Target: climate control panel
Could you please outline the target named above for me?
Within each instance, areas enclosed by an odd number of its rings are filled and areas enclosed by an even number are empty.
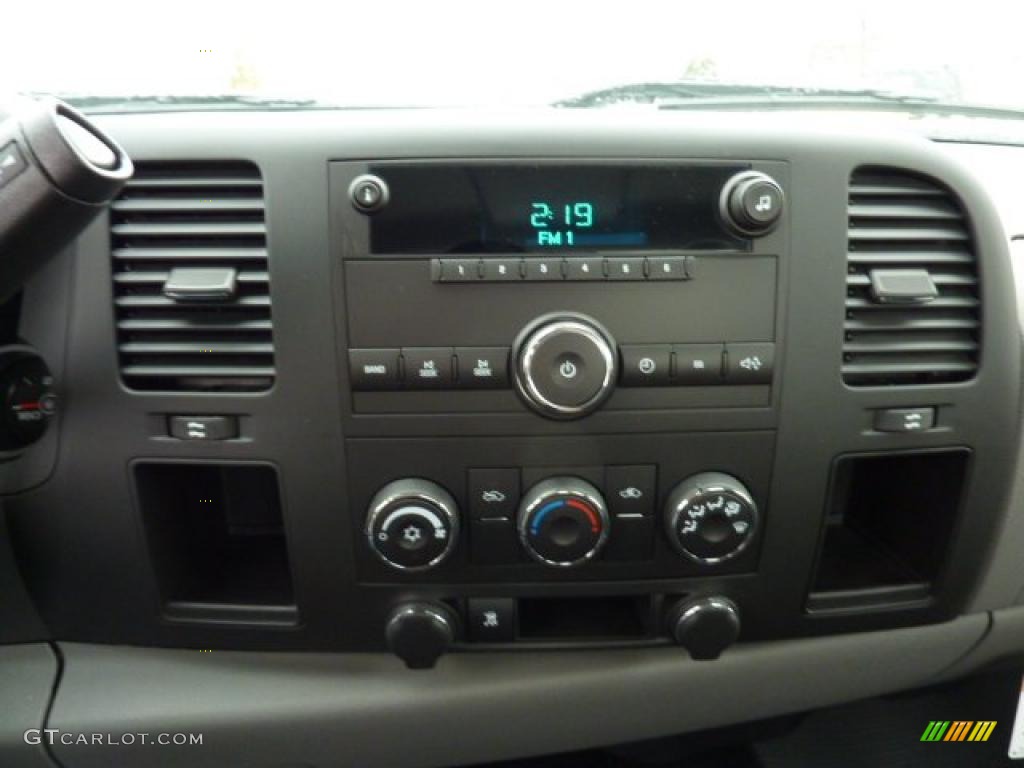
[[[656,530],[660,528],[675,557],[708,569],[740,555],[755,538],[758,528],[757,502],[739,479],[720,472],[701,472],[676,483],[660,508],[656,506],[656,466],[616,466],[604,468],[582,468],[592,478],[603,475],[605,492],[594,483],[577,475],[563,474],[540,478],[517,499],[519,469],[471,470],[473,496],[467,511],[461,511],[451,493],[439,484],[418,477],[389,482],[373,496],[365,518],[366,545],[388,566],[401,571],[427,571],[438,567],[459,553],[461,520],[468,511],[470,534],[468,548],[472,562],[491,567],[533,563],[555,570],[581,569],[607,555],[606,561],[641,562],[653,559]],[[534,469],[529,474],[536,476],[544,470]]]

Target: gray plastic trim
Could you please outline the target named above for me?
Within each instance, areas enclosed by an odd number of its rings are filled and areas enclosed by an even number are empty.
[[[44,745],[25,744],[25,731],[46,728],[46,717],[59,668],[57,656],[48,644],[37,643],[0,647],[0,764],[6,768],[54,768]]]
[[[80,768],[116,764],[121,768],[260,766],[447,766],[613,744],[800,711],[927,684],[981,641],[990,622],[984,613],[941,625],[777,643],[734,646],[714,662],[693,662],[678,648],[573,653],[461,654],[444,656],[433,671],[409,671],[396,658],[380,654],[346,655],[185,651],[73,644],[61,645],[66,667],[48,727],[71,731],[203,732],[202,747],[116,746],[55,746],[57,759]],[[96,693],[102,689],[104,707],[97,706]]]

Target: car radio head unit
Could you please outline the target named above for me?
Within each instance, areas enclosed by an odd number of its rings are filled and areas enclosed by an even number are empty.
[[[720,211],[720,195],[730,179],[750,167],[737,164],[639,165],[627,164],[569,165],[550,163],[520,164],[472,164],[420,163],[372,165],[369,178],[377,178],[387,191],[387,199],[370,221],[370,251],[374,254],[472,254],[565,251],[693,249],[698,250],[746,250],[749,242]]]
[[[346,312],[344,336],[354,414],[519,414],[524,430],[540,427],[531,413],[559,422],[623,411],[654,414],[701,408],[771,407],[781,258],[787,249],[784,196],[789,177],[784,163],[751,159],[655,161],[646,160],[468,159],[341,162],[332,167]],[[644,431],[650,427],[633,420],[624,431]],[[476,426],[487,429],[488,418],[478,418]]]

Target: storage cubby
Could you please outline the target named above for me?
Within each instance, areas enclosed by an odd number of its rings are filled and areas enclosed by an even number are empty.
[[[829,501],[829,510],[819,554],[817,569],[808,603],[808,611],[841,610],[925,600],[944,565],[959,512],[970,455],[965,449],[841,457],[834,466]]]
[[[172,620],[294,624],[297,619],[288,560],[278,480],[275,469],[268,465],[230,465],[210,463],[136,463],[134,470],[140,509],[160,590],[164,614]]]
[[[647,636],[651,629],[652,605],[650,596],[606,596],[602,597],[549,597],[521,598],[518,603],[519,637],[523,640],[546,641],[582,641],[639,639]]]

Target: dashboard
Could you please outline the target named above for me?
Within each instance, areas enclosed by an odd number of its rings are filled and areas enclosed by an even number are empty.
[[[303,746],[292,763],[327,764],[341,743],[352,764],[436,765],[456,720],[480,729],[460,740],[458,760],[494,759],[674,733],[919,685],[984,660],[1020,637],[1018,547],[1024,532],[1017,496],[1021,347],[1006,195],[993,191],[1006,149],[953,147],[896,132],[850,133],[719,115],[428,112],[376,111],[99,117],[137,166],[120,196],[21,297],[19,336],[45,359],[58,408],[46,432],[10,455],[2,475],[7,531],[32,617],[6,622],[5,642],[56,641],[63,666],[49,722],[100,730],[131,714],[88,707],[90,675],[103,674],[128,700],[151,684],[168,687],[138,718],[201,722],[207,705],[225,714],[213,729],[216,759],[243,753],[257,765],[284,764],[272,746],[243,743],[247,716],[278,718],[272,728],[338,726],[332,739]],[[421,754],[381,745],[380,737],[430,710]],[[529,746],[499,735],[501,715],[516,712],[537,728]],[[545,697],[577,708],[556,728],[528,711]],[[583,732],[582,719],[607,708],[626,712],[602,735]],[[190,685],[209,690],[212,701],[188,715],[177,699]],[[705,703],[675,701],[679,685],[707,696]],[[196,755],[166,752],[168,766]]]

